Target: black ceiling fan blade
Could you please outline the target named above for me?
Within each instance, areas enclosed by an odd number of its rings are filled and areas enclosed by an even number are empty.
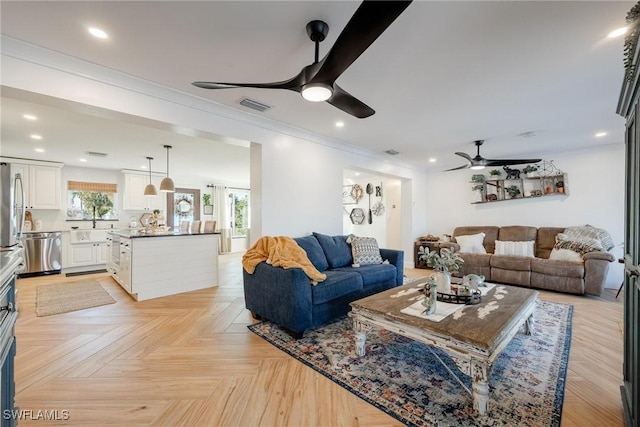
[[[446,171],[450,171],[457,170],[466,169],[470,167],[471,167],[471,163],[467,163],[469,164],[458,167],[450,169],[444,170]]]
[[[461,152],[457,152],[453,153],[464,158],[471,164],[473,161],[473,159],[468,154]]]
[[[194,86],[205,89],[224,89],[244,87],[251,88],[276,89],[288,89],[300,92],[301,88],[302,72],[296,76],[287,80],[278,82],[262,83],[235,83],[213,82],[209,82],[197,81],[192,83]]]
[[[333,84],[333,94],[326,102],[343,111],[358,118],[365,118],[375,114],[375,110],[365,104],[364,103],[345,91],[336,84]]]
[[[538,163],[543,159],[485,159],[485,166],[505,166],[523,164]]]
[[[365,1],[359,7],[349,21],[326,56],[321,62],[321,67],[311,81],[316,82],[333,82],[370,46],[393,22],[409,5],[411,1]]]

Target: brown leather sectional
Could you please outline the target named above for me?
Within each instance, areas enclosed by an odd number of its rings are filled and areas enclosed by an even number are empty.
[[[485,233],[483,245],[488,254],[459,253],[465,262],[457,275],[461,276],[472,273],[484,275],[488,281],[576,294],[586,294],[599,296],[603,291],[610,263],[616,258],[609,252],[602,251],[586,253],[581,261],[549,260],[549,256],[554,246],[556,235],[566,230],[562,227],[498,226],[463,226],[454,229],[451,243],[441,244],[441,247],[450,247],[460,250],[455,240],[457,236]],[[494,255],[496,240],[505,241],[534,241],[535,258]]]

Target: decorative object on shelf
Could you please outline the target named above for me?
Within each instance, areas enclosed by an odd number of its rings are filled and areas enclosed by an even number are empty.
[[[521,192],[517,185],[512,185],[510,186],[505,188],[505,191],[510,195],[508,196],[512,199],[517,197]]]
[[[445,248],[440,249],[440,252],[426,250],[421,246],[419,249],[419,260],[426,260],[427,265],[437,271],[434,274],[437,285],[438,292],[449,293],[451,284],[451,272],[455,272],[459,270],[464,260],[452,250]]]
[[[471,181],[474,182],[478,182],[480,183],[485,181],[485,176],[482,174],[474,174],[473,176],[472,174]]]
[[[506,174],[506,178],[504,179],[509,180],[520,179],[520,173],[521,173],[519,169],[511,168],[505,165],[503,168]]]
[[[537,173],[538,167],[537,165],[528,165],[523,168],[522,172],[526,174],[527,177],[532,178],[537,176],[536,171]]]
[[[543,195],[542,190],[533,190],[530,192],[530,196],[533,197],[539,197]]]
[[[489,174],[492,178],[496,179],[501,176],[501,171],[497,169],[493,169],[489,171]]]
[[[353,224],[359,225],[363,223],[365,219],[365,214],[362,208],[353,208],[349,216]]]
[[[564,193],[564,182],[560,180],[561,181],[557,181],[555,185],[558,193]]]
[[[547,177],[551,176],[562,175],[563,171],[556,167],[552,160],[547,161],[545,160],[540,164],[539,171],[539,175],[543,177]]]
[[[147,158],[149,165],[149,184],[145,187],[144,194],[146,196],[157,196],[157,190],[153,184],[152,185],[151,168],[151,160],[153,160],[153,157],[147,157]]]
[[[351,185],[343,185],[343,204],[357,204],[362,199],[364,195],[364,191],[359,184],[355,184]]]
[[[375,203],[372,208],[372,211],[375,216],[380,216],[384,214],[385,210],[385,208],[381,201],[379,201]]]
[[[497,195],[495,194],[487,194],[486,199],[488,201],[497,201],[498,199]]]
[[[160,191],[163,192],[175,192],[175,186],[173,181],[169,176],[169,150],[173,147],[169,145],[164,145],[164,147],[167,151],[167,175],[166,177],[162,179],[160,186]]]
[[[476,199],[476,201],[483,201],[483,194],[484,186],[481,184],[475,184],[472,188],[473,192],[474,191]]]
[[[429,315],[435,313],[436,309],[437,293],[437,285],[434,276],[430,276],[427,280],[423,288],[424,298],[422,301],[422,304],[425,309],[422,313],[424,315]]]
[[[375,196],[378,197],[382,198],[382,181],[380,185],[381,186],[376,186],[375,189]]]
[[[368,214],[368,223],[371,224],[372,224],[372,219],[371,200],[371,194],[373,194],[373,187],[369,182],[366,187],[366,193],[367,193],[369,197],[368,206],[369,207]]]

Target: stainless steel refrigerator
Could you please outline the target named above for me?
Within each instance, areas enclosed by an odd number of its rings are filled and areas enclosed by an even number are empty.
[[[19,173],[12,174],[10,163],[0,162],[0,248],[3,250],[11,249],[18,246],[24,222],[25,213],[24,198],[24,190],[22,178]]]

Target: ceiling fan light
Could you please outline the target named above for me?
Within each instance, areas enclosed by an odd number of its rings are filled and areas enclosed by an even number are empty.
[[[309,83],[311,84],[304,85],[302,89],[301,94],[303,97],[305,99],[312,102],[320,102],[328,100],[332,96],[333,92],[332,88],[328,85],[323,83]]]
[[[475,170],[481,170],[485,168],[485,166],[481,165],[473,165],[475,166],[471,166],[470,169]]]
[[[153,184],[149,184],[145,186],[144,195],[147,196],[157,196],[157,191],[154,185]]]
[[[174,183],[172,179],[168,177],[165,177],[161,182],[160,187],[160,191],[163,192],[175,192],[175,187]]]

